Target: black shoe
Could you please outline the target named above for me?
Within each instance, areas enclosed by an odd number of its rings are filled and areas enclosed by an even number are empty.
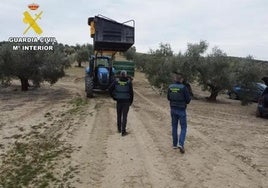
[[[123,131],[122,134],[122,136],[126,136],[128,133],[129,132]]]
[[[179,145],[178,147],[180,151],[180,153],[184,154],[185,152],[185,151],[184,147]]]

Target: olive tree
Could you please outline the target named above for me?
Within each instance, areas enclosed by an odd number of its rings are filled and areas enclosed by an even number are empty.
[[[85,44],[87,45],[80,45],[82,46],[78,45],[76,47],[76,51],[75,60],[77,61],[78,65],[78,67],[81,67],[83,61],[84,62],[88,62],[89,58],[89,56],[93,54],[93,46],[89,44]]]
[[[183,56],[178,56],[178,59],[182,59],[181,60],[178,67],[180,71],[181,72],[185,75],[187,80],[190,82],[191,82],[196,79],[197,74],[198,72],[197,68],[199,65],[203,60],[203,56],[202,56],[206,51],[208,47],[208,43],[205,41],[200,41],[199,43],[195,43],[193,44],[189,43],[187,46],[187,49]]]
[[[265,76],[265,71],[268,69],[264,67],[261,67],[259,63],[255,62],[252,56],[248,56],[247,58],[243,59],[240,60],[238,64],[237,62],[235,69],[236,75],[236,84],[240,85],[240,86],[244,91],[240,97],[241,97],[241,103],[242,105],[246,105],[250,103],[252,99],[252,91],[256,90],[254,82],[260,82],[262,77]]]
[[[171,66],[171,62],[173,58],[173,52],[169,44],[165,44],[161,43],[159,49],[155,50],[150,50],[149,54],[150,54],[147,60],[145,68],[145,72],[150,83],[155,86],[162,89],[162,90],[165,89],[170,81]]]
[[[54,45],[54,51],[38,51],[30,50],[32,51],[16,50],[12,50],[12,45],[7,43],[1,45],[0,52],[0,75],[5,78],[13,78],[18,77],[21,83],[21,91],[27,91],[29,86],[29,80],[32,80],[38,87],[41,82],[46,81],[52,84],[56,82],[60,78],[64,76],[64,68],[69,67],[70,63],[67,57],[64,52],[64,48],[60,45]]]
[[[202,89],[210,91],[210,95],[207,99],[211,101],[216,101],[218,94],[222,91],[231,87],[232,81],[230,76],[230,72],[231,72],[229,60],[224,52],[218,48],[214,47],[211,54],[207,55],[200,63],[196,68],[197,68],[198,74],[198,79],[197,77],[199,84],[204,88]]]

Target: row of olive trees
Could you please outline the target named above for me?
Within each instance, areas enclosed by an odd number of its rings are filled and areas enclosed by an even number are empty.
[[[214,47],[210,53],[206,53],[208,48],[208,44],[205,40],[195,44],[188,44],[186,52],[182,53],[174,54],[169,44],[162,44],[161,42],[159,49],[155,50],[150,50],[149,54],[140,54],[136,53],[131,56],[135,61],[138,69],[142,70],[146,73],[148,80],[155,86],[164,89],[172,82],[171,77],[171,73],[174,71],[178,71],[184,74],[188,82],[197,81],[203,89],[209,91],[211,96],[206,97],[212,101],[216,101],[218,95],[222,92],[231,88],[235,84],[240,84],[245,86],[249,86],[254,82],[259,81],[268,72],[266,66],[260,66],[252,57],[242,58],[236,58],[228,57],[221,49]]]
[[[64,68],[69,67],[70,63],[68,56],[66,53],[64,45],[60,44],[54,44],[54,51],[37,51],[13,50],[12,46],[15,45],[5,42],[0,42],[0,79],[3,84],[9,81],[14,78],[18,78],[21,83],[21,91],[27,91],[29,87],[29,80],[31,80],[37,88],[42,82],[46,81],[53,85],[60,78],[64,76]],[[19,45],[24,45],[22,44],[16,44]],[[44,45],[40,43],[39,45]]]
[[[74,45],[76,46],[70,45],[65,44],[64,46],[64,50],[65,54],[69,56],[70,61],[75,62],[77,62],[77,66],[80,67],[82,67],[82,63],[84,63],[88,62],[90,55],[93,55],[93,45],[91,44],[81,44],[83,45],[78,44]]]
[[[78,44],[73,48],[75,49],[74,60],[75,61],[78,63],[78,67],[82,67],[82,63],[84,62],[88,62],[89,60],[90,55],[94,54],[93,53],[93,45],[89,44],[80,45]]]

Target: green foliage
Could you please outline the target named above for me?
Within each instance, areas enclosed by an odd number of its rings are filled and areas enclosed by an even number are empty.
[[[197,74],[196,66],[200,63],[201,59],[201,54],[204,53],[207,47],[207,43],[204,41],[202,41],[198,44],[188,44],[188,48],[185,54],[181,54],[175,55],[171,48],[169,44],[160,43],[159,49],[155,50],[150,50],[149,54],[143,54],[137,55],[137,58],[135,60],[137,68],[138,68],[144,71],[152,85],[162,89],[166,89],[168,85],[172,82],[171,77],[171,72],[176,71],[183,73],[186,77],[187,81],[193,81]]]
[[[69,102],[72,104],[76,107],[78,107],[83,106],[87,104],[87,100],[83,98],[79,97],[77,97],[73,99]]]
[[[149,62],[146,64],[145,69],[146,74],[148,79],[152,84],[153,85],[159,88],[163,89],[167,88],[168,83],[170,83],[171,79],[170,81],[171,67],[172,67],[170,62],[173,61],[173,52],[169,44],[160,44],[160,48],[154,51],[150,49],[150,55]]]
[[[268,72],[267,66],[264,62],[260,62],[252,59],[252,57],[244,58],[229,57],[219,48],[215,47],[210,54],[204,55],[208,47],[208,43],[205,41],[201,41],[198,43],[192,44],[188,44],[186,52],[182,53],[174,54],[169,44],[160,44],[158,50],[150,50],[149,54],[141,54],[137,53],[134,60],[137,68],[145,72],[148,79],[153,86],[163,89],[165,89],[172,80],[170,75],[173,71],[177,71],[183,73],[188,82],[197,81],[201,85],[204,90],[210,91],[210,95],[208,99],[215,101],[219,93],[220,93],[232,88],[233,85],[237,84],[241,84],[249,87],[252,82],[260,81],[261,77],[265,76]],[[242,102],[249,100],[249,97],[246,96]]]
[[[11,85],[11,78],[9,77],[3,77],[5,76],[1,77],[0,75],[0,85],[3,87],[7,87]]]
[[[75,47],[73,46],[65,45],[64,50],[65,54],[69,56],[70,55],[74,54],[75,52]]]
[[[89,58],[89,56],[93,54],[93,46],[89,44],[85,45],[81,45],[83,46],[77,45],[76,46],[76,52],[75,59],[78,63],[78,67],[81,67],[81,63],[83,62],[87,62]]]
[[[64,68],[69,67],[70,63],[68,58],[64,52],[64,47],[62,44],[58,44],[54,45],[54,51],[35,51],[13,50],[11,44],[7,43],[2,43],[0,50],[0,74],[3,79],[18,77],[21,81],[22,85],[22,90],[28,90],[28,80],[32,80],[35,85],[39,86],[41,82],[47,81],[51,84],[53,84],[60,78],[64,76]],[[42,43],[37,45],[43,45]],[[23,45],[22,43],[17,45]],[[32,45],[28,43],[27,45]]]
[[[257,89],[255,87],[254,81],[255,82],[260,82],[261,78],[264,76],[267,71],[267,68],[256,65],[253,58],[250,56],[245,59],[241,60],[236,66],[235,68],[236,76],[236,83],[240,85],[243,88],[247,88],[241,97],[241,101],[242,105],[246,105],[250,103],[252,98],[252,93],[249,91]]]
[[[87,99],[79,97],[77,97],[73,99],[70,101],[70,105],[71,104],[73,105],[73,109],[72,107],[68,112],[71,114],[73,114],[78,112],[82,109],[80,108],[84,106],[87,104],[88,104],[88,103]]]
[[[5,77],[2,71],[0,71],[0,86],[5,87],[9,86],[11,81],[12,80],[8,77]],[[3,65],[3,59],[0,59],[0,65]]]
[[[232,80],[230,78],[230,71],[231,73],[230,65],[229,61],[225,53],[224,53],[219,49],[215,47],[214,49],[213,47],[212,53],[207,56],[198,66],[197,68],[198,76],[198,81],[201,86],[203,86],[204,91],[205,90],[209,90],[211,93],[209,99],[211,100],[215,100],[219,93],[220,92],[231,87]]]
[[[125,52],[124,51],[124,56],[125,56],[127,60],[134,60],[136,55],[136,50],[135,46],[132,46],[132,47]]]
[[[257,82],[260,81],[263,74],[265,70],[263,67],[259,66],[258,67],[254,61],[252,60],[255,60],[251,57],[247,57],[247,58],[239,62],[239,64],[237,64],[236,69],[237,81],[239,84],[247,86],[253,82]]]
[[[148,54],[137,53],[135,56],[134,60],[136,68],[142,71],[144,71],[147,64],[147,62],[149,62],[150,55]]]
[[[46,81],[52,84],[56,83],[59,78],[64,76],[64,68],[70,63],[68,59],[65,56],[59,49],[55,49],[54,53],[49,55],[46,59],[46,60],[40,68],[41,72],[37,75],[37,79],[42,79],[39,81]],[[55,63],[56,58],[57,59],[59,60],[58,63]]]
[[[173,52],[171,48],[170,44],[168,44],[160,43],[159,48],[160,49],[156,49],[154,52],[154,50],[150,50],[150,54],[156,55],[160,57],[161,56],[168,57],[173,56]]]
[[[15,142],[14,148],[11,148],[3,158],[3,162],[0,169],[0,187],[29,187],[31,184],[31,187],[45,187],[50,184],[47,182],[54,182],[58,180],[53,174],[53,168],[56,164],[55,160],[59,158],[63,153],[70,152],[70,149],[66,147],[63,147],[61,142],[56,138],[50,138],[45,135],[37,135],[36,139],[32,142],[26,143]]]
[[[203,62],[203,60],[202,53],[203,55],[206,51],[208,47],[208,43],[205,41],[200,41],[199,43],[191,44],[189,43],[186,51],[184,55],[180,54],[177,57],[177,61],[178,61],[176,70],[177,69],[184,74],[186,79],[190,82],[195,80],[198,73],[197,66],[198,68],[199,64]]]

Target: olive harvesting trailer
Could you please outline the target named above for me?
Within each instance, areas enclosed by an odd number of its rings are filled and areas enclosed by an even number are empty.
[[[88,24],[90,27],[90,33],[93,40],[94,55],[91,56],[89,60],[89,65],[86,69],[85,84],[85,89],[88,97],[93,97],[93,90],[96,89],[106,90],[109,86],[114,80],[116,74],[122,70],[126,70],[130,76],[134,76],[134,63],[130,61],[114,61],[115,54],[118,52],[124,52],[128,50],[134,43],[135,35],[134,37],[135,24],[134,20],[130,20],[122,23],[116,22],[116,21],[101,15],[96,16],[88,18]]]

